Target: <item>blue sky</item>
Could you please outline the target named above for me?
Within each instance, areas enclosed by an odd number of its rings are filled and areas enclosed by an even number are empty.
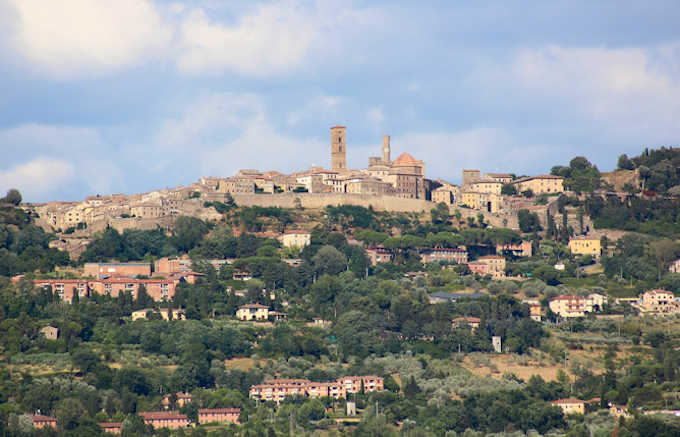
[[[382,134],[391,134],[393,155],[406,151],[426,162],[428,177],[459,181],[462,167],[527,174],[544,173],[578,155],[585,155],[603,170],[612,170],[620,153],[636,154],[647,146],[677,145],[680,134],[680,8],[678,1],[430,1],[242,1],[190,0],[173,2],[157,0],[0,0],[0,191],[17,186],[27,201],[77,200],[91,194],[118,192],[131,193],[190,183],[202,176],[229,176],[242,167],[291,171],[329,163],[329,126],[342,123],[348,127],[348,162],[357,169],[365,166],[367,157],[379,154]]]

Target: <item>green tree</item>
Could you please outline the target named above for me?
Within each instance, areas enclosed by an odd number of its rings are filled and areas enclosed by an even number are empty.
[[[504,184],[501,189],[501,193],[502,195],[513,196],[517,195],[517,189],[515,185],[515,184],[510,183],[508,184]]]
[[[22,197],[18,189],[11,189],[9,190],[8,190],[5,197],[1,199],[0,198],[0,202],[11,203],[9,204],[17,205],[17,206],[21,203],[22,199]]]
[[[312,258],[313,264],[318,274],[327,274],[334,275],[339,273],[347,268],[347,259],[344,254],[334,247],[329,245],[327,245],[320,248]]]
[[[204,235],[208,233],[208,226],[201,220],[195,217],[179,216],[175,221],[171,239],[170,242],[181,252],[188,252],[192,249],[197,246],[202,239]]]

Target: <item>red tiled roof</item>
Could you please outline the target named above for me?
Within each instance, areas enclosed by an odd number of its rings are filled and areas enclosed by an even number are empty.
[[[397,167],[406,166],[414,166],[418,165],[418,163],[413,156],[405,152],[404,152],[394,161],[393,166]]]
[[[187,415],[181,414],[174,412],[166,412],[162,411],[160,412],[139,412],[138,415],[143,418],[149,420],[187,420]]]
[[[239,408],[218,408],[214,409],[198,409],[198,413],[201,414],[206,414],[225,413],[236,413],[240,414],[241,409]]]

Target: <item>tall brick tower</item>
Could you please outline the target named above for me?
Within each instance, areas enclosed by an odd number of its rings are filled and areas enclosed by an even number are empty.
[[[347,169],[346,152],[346,127],[342,126],[335,126],[330,128],[331,138],[331,164],[332,170],[339,171],[344,171]]]
[[[391,152],[390,141],[390,136],[388,135],[384,135],[383,138],[383,145],[382,149],[383,161],[384,163],[389,164],[391,161],[390,156]]]

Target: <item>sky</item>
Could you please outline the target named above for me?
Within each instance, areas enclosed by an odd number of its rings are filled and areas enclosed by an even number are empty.
[[[405,151],[426,162],[426,177],[459,183],[462,168],[478,168],[483,172],[544,173],[576,156],[586,156],[603,171],[614,169],[619,154],[635,155],[645,148],[678,145],[680,133],[680,1],[575,0],[533,1],[391,1],[327,0],[309,1],[135,0],[0,0],[0,191],[18,187],[26,201],[79,200],[92,194],[135,193],[192,183],[202,176],[228,176],[245,167],[290,172],[315,165],[330,166],[329,127],[339,124],[347,126],[348,166],[363,169],[369,156],[379,156],[383,134],[391,134],[393,158]]]

